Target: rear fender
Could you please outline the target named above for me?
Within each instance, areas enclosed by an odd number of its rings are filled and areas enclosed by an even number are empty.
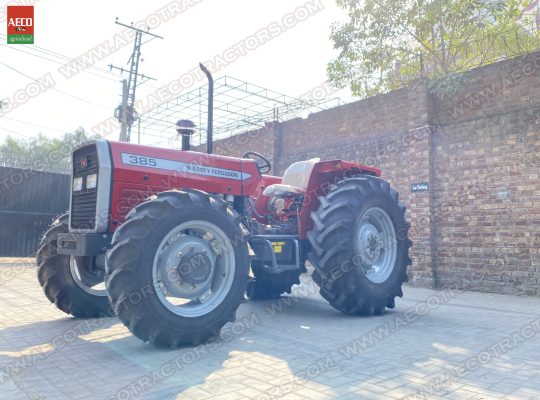
[[[325,195],[332,186],[344,179],[363,174],[375,176],[381,176],[381,171],[376,168],[341,160],[330,160],[317,163],[314,167],[309,180],[302,208],[299,214],[299,239],[307,239],[307,232],[312,229],[313,223],[310,216],[312,211],[316,210],[319,206],[319,197]]]

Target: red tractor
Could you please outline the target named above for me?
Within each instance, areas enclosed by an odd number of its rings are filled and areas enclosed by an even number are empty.
[[[308,260],[313,267],[313,279],[320,288],[320,293],[333,307],[347,314],[362,315],[382,314],[386,306],[393,309],[395,296],[402,296],[401,284],[407,280],[406,268],[411,262],[408,254],[410,246],[404,206],[398,202],[398,194],[381,178],[379,169],[346,161],[313,159],[294,163],[279,177],[269,175],[270,161],[258,153],[250,152],[239,158],[189,151],[190,124],[179,120],[183,141],[183,150],[164,149],[99,139],[73,151],[73,173],[70,212],[56,220],[43,237],[37,256],[39,280],[48,299],[63,311],[77,317],[93,317],[115,315],[141,340],[169,346],[194,345],[218,335],[225,323],[234,320],[236,311],[247,295],[250,299],[276,299],[297,284]]]

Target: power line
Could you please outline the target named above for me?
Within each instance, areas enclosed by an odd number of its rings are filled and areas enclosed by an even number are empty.
[[[86,63],[83,61],[53,51],[36,45],[32,45],[31,49],[52,56],[62,59],[64,61],[74,62],[81,65],[86,68],[95,70],[95,71],[114,76],[114,74],[107,70],[102,68],[97,67],[91,64]],[[5,34],[0,33],[0,36],[6,37]],[[11,48],[14,48],[11,46],[4,45]],[[81,72],[87,72],[89,71],[83,70]],[[57,62],[59,61],[54,61]]]
[[[45,57],[41,55],[35,54],[16,47],[3,44],[0,43],[0,46],[6,47],[12,50],[15,50],[29,55],[35,57],[49,61],[60,65],[64,65],[65,63],[64,62]],[[81,71],[83,72],[100,78],[117,82],[119,80],[117,79],[100,75],[91,71],[83,70]],[[104,72],[110,74],[108,75],[113,75],[113,74],[107,71]]]
[[[0,117],[0,120],[8,120],[36,127],[44,129],[51,130],[57,132],[66,133],[70,131],[68,130],[61,130],[56,128],[52,128],[50,127],[32,123],[5,116],[1,116],[3,117]]]
[[[95,70],[97,72],[105,74],[112,77],[104,76],[100,75],[92,72],[85,69],[81,70],[81,72],[87,73],[98,77],[116,82],[118,82],[119,75],[112,73],[110,69],[109,70],[102,68],[97,67],[74,58],[72,58],[36,45],[32,45],[31,49],[39,51],[42,50],[41,52],[52,56],[57,57],[63,60],[62,62],[44,57],[40,55],[25,51],[19,48],[12,46],[10,46],[0,43],[0,45],[15,50],[40,58],[54,62],[61,65],[65,65],[64,61],[74,62],[79,64],[86,68]],[[159,88],[158,86],[149,84],[148,79],[144,81],[145,85],[155,89]],[[153,38],[141,44],[143,45],[156,38],[155,37],[151,37]],[[0,37],[8,37],[4,34],[0,33]]]
[[[2,129],[8,132],[8,133],[24,137],[28,139],[33,139],[33,137],[19,133],[12,131],[11,130],[6,128],[2,126],[0,126],[0,129]]]
[[[51,90],[55,91],[64,95],[78,100],[94,106],[109,109],[111,108],[108,106],[103,105],[99,104],[93,102],[79,97],[62,91],[53,87],[52,86]],[[1,64],[15,72],[33,81],[38,82],[37,79],[34,78],[12,67],[1,61],[0,60],[0,64]]]

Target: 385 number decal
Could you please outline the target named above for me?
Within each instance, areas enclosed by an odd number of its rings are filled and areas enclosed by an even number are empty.
[[[130,155],[129,158],[128,163],[133,165],[150,166],[154,167],[158,165],[156,159],[148,157],[142,156],[138,156]]]

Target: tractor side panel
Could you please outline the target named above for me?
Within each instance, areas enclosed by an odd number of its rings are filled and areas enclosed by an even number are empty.
[[[187,188],[196,189],[211,193],[239,196],[250,196],[257,192],[261,178],[255,161],[250,160],[196,152],[152,147],[120,142],[110,142],[110,146],[113,163],[113,175],[110,230],[113,230],[124,221],[126,213],[150,195],[167,190]]]
[[[319,202],[318,197],[327,193],[329,187],[341,180],[359,174],[367,174],[380,177],[381,171],[376,168],[341,160],[330,160],[317,163],[314,167],[309,180],[301,211],[299,217],[299,233],[300,239],[306,239],[308,231],[312,229],[313,224],[310,216],[312,211],[316,210],[319,206]]]
[[[135,185],[131,183],[121,182],[114,182],[112,190],[112,203],[111,216],[109,230],[113,231],[124,222],[125,217],[130,210],[147,199],[151,195],[172,189],[167,187],[163,186]]]

